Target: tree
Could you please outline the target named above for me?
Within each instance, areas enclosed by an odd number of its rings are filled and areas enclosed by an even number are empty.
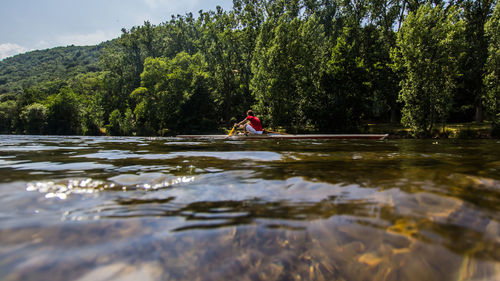
[[[199,73],[194,76],[190,86],[190,94],[188,99],[181,105],[180,114],[181,118],[179,118],[177,128],[178,126],[178,131],[182,131],[188,133],[203,133],[216,131],[217,127],[217,118],[213,96],[211,95],[210,82],[206,73]]]
[[[259,35],[252,65],[254,76],[251,82],[251,88],[257,101],[256,109],[263,117],[263,121],[268,125],[273,127],[282,126],[288,129],[296,131],[304,128],[309,124],[311,99],[320,89],[320,77],[324,69],[323,62],[327,56],[325,46],[325,33],[319,17],[313,16],[306,20],[301,20],[296,9],[296,4],[290,3],[290,10],[281,11],[286,5],[278,1],[272,10],[274,14],[265,22]]]
[[[104,98],[106,91],[105,79],[106,75],[104,72],[92,72],[94,73],[80,74],[69,80],[69,87],[78,95],[81,102],[81,121],[82,133],[85,135],[98,135],[102,134],[101,130],[104,126],[104,117],[105,113],[104,102]]]
[[[8,133],[8,134],[12,133],[15,129],[16,120],[18,116],[17,109],[17,104],[15,100],[10,99],[0,102],[0,133]]]
[[[157,106],[156,97],[147,88],[143,87],[139,87],[132,92],[130,96],[133,103],[133,113],[135,117],[137,127],[137,134],[142,135],[152,135],[156,134],[157,128],[154,124],[158,124],[157,115],[155,114],[157,111]],[[161,76],[157,78],[161,80]]]
[[[147,58],[144,67],[144,71],[141,75],[141,87],[137,88],[131,95],[131,98],[136,100],[137,105],[134,111],[137,119],[138,127],[145,126],[153,130],[158,134],[169,134],[177,132],[190,130],[189,126],[193,126],[193,124],[183,121],[189,114],[189,118],[207,116],[213,111],[213,103],[208,86],[210,85],[208,73],[205,71],[207,67],[203,56],[198,53],[192,56],[182,51],[174,59],[158,58]],[[195,100],[199,104],[205,104],[206,112],[200,112],[188,105]],[[186,108],[191,108],[187,112]],[[209,130],[214,128],[205,128]]]
[[[24,124],[25,133],[30,134],[34,134],[39,135],[44,133],[47,125],[47,108],[43,105],[38,103],[34,103],[25,107],[22,112],[20,116]]]
[[[402,120],[403,124],[411,127],[417,133],[430,133],[434,125],[439,122],[445,123],[451,108],[453,91],[456,87],[456,80],[459,75],[458,61],[462,48],[464,24],[459,18],[458,10],[452,6],[447,12],[440,6],[433,7],[429,4],[421,6],[415,13],[409,13],[402,27],[398,32],[397,45],[393,50],[392,55],[396,69],[403,71],[404,75],[401,85],[402,89],[399,98],[404,104]]]
[[[10,93],[0,97],[0,132],[34,132],[43,129],[43,105],[46,109],[46,133],[98,135],[107,127],[110,134],[162,135],[166,134],[211,132],[230,124],[249,108],[253,108],[268,128],[280,126],[292,131],[355,131],[367,120],[380,121],[401,121],[418,132],[429,133],[437,122],[471,121],[475,114],[480,122],[484,105],[485,117],[498,124],[498,80],[498,11],[491,16],[494,0],[235,0],[233,10],[199,11],[198,18],[190,14],[172,16],[171,20],[155,25],[147,21],[142,25],[123,30],[120,37],[97,46],[58,48],[21,55],[0,62],[0,93]],[[100,65],[95,64],[100,54]]]
[[[212,82],[213,96],[217,105],[216,110],[223,122],[226,126],[233,122],[232,118],[237,114],[243,112],[250,107],[253,101],[249,88],[249,84],[251,77],[251,63],[253,51],[255,44],[256,30],[259,24],[259,16],[252,21],[248,17],[248,13],[258,13],[257,7],[253,1],[246,1],[247,3],[240,1],[235,1],[238,10],[228,13],[219,8],[214,12],[210,12],[202,14],[203,22],[203,34],[201,42],[203,55],[206,59],[209,72],[213,78]]]
[[[389,121],[394,124],[399,122],[399,107],[397,101],[399,90],[399,80],[396,74],[391,67],[392,63],[390,56],[390,49],[395,47],[395,34],[392,32],[388,32],[381,28],[373,25],[368,25],[362,29],[361,46],[361,50],[360,55],[363,59],[363,65],[366,75],[365,85],[367,90],[366,99],[364,99],[365,107],[365,115],[368,120]]]
[[[293,124],[300,124],[302,120],[299,110],[299,98],[295,84],[294,77],[295,66],[301,63],[296,60],[299,44],[298,37],[298,32],[300,25],[300,19],[289,19],[287,15],[283,15],[276,26],[270,30],[271,34],[261,34],[256,47],[261,49],[254,62],[254,71],[253,88],[254,94],[258,102],[257,111],[261,113],[271,126],[283,126],[291,129]],[[270,42],[266,38],[271,38]]]
[[[18,96],[17,102],[20,107],[24,107],[29,105],[33,103],[43,103],[49,96],[58,94],[63,88],[68,86],[68,84],[65,80],[55,79],[57,80],[44,82],[30,87],[24,88],[22,92]]]
[[[366,83],[367,77],[367,73],[364,66],[363,58],[358,55],[359,53],[358,47],[354,41],[350,29],[346,27],[342,35],[337,39],[337,43],[333,49],[331,57],[327,64],[327,68],[321,82],[324,92],[314,100],[315,124],[322,131],[351,131],[356,130],[363,115],[366,95],[368,89]]]
[[[133,135],[135,130],[136,130],[136,125],[132,111],[130,108],[127,108],[127,109],[123,117],[122,124],[122,131],[124,135],[128,136]]]
[[[461,6],[463,7],[463,16],[465,27],[464,37],[465,41],[465,52],[460,61],[460,67],[463,75],[459,80],[460,85],[457,88],[454,101],[456,102],[453,111],[454,121],[470,121],[483,122],[483,104],[485,101],[485,90],[483,83],[485,72],[485,66],[488,55],[488,41],[486,36],[484,27],[491,14],[494,0],[465,0]]]
[[[395,47],[396,40],[395,25],[402,16],[401,11],[403,8],[404,0],[375,0],[370,2],[369,9],[371,22],[375,24],[376,30],[370,25],[365,28],[365,37],[372,37],[370,42],[364,44],[370,50],[364,56],[370,77],[371,85],[370,91],[374,97],[370,103],[374,105],[371,113],[374,118],[379,118],[385,114],[389,109],[390,113],[390,122],[395,123],[399,122],[399,115],[400,109],[397,100],[399,89],[399,80],[396,74],[391,68],[390,49]]]
[[[119,110],[115,109],[110,115],[109,120],[109,124],[107,128],[107,133],[111,135],[118,136],[122,135],[122,116]]]
[[[488,56],[486,66],[486,75],[484,81],[486,89],[487,110],[493,123],[494,129],[497,135],[500,135],[500,94],[500,20],[500,5],[497,4],[494,11],[493,15],[485,25],[485,30],[489,38]]]
[[[369,0],[345,0],[339,2],[341,3],[340,8],[344,18],[349,21],[351,21],[352,26],[361,26],[363,19],[367,16],[368,12],[369,4],[368,6]]]
[[[123,117],[119,110],[115,109],[110,115],[109,119],[109,123],[106,128],[107,128],[107,134],[115,136],[129,136],[134,134],[135,127],[135,123],[131,109],[127,109]]]
[[[104,111],[102,107],[98,101],[92,99],[88,103],[83,105],[82,109],[81,120],[81,129],[83,135],[101,135],[102,133],[101,128],[105,127],[104,126]]]
[[[70,135],[81,134],[81,104],[77,95],[69,88],[64,88],[56,95],[50,96],[47,101],[48,113],[48,133],[58,135]]]
[[[155,30],[159,50],[157,56],[160,56],[168,58],[174,58],[179,53],[183,51],[191,55],[192,55],[200,51],[200,39],[201,35],[200,24],[201,19],[195,20],[192,13],[188,13],[184,16],[179,15],[175,16],[172,16],[171,20],[158,26]]]

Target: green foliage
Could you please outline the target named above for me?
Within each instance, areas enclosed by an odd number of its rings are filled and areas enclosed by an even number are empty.
[[[118,136],[122,135],[122,116],[119,110],[115,109],[110,115],[109,120],[109,124],[107,128],[107,132],[111,135],[118,135]]]
[[[262,32],[257,40],[256,55],[252,67],[255,74],[251,86],[257,102],[256,109],[262,114],[268,125],[275,127],[282,126],[292,130],[296,130],[308,123],[306,111],[310,109],[310,98],[320,91],[320,78],[325,69],[321,62],[326,58],[325,46],[325,36],[323,28],[317,17],[311,17],[306,22],[292,16],[295,14],[283,14],[278,20],[277,25],[270,29],[273,23],[269,21],[264,24]]]
[[[27,106],[22,110],[20,116],[24,124],[25,133],[30,134],[41,134],[45,133],[45,128],[46,130],[48,116],[47,113],[47,108],[44,104],[34,103]]]
[[[392,61],[390,57],[390,49],[395,46],[396,40],[395,34],[372,25],[368,25],[362,30],[361,53],[366,74],[365,86],[367,87],[367,92],[364,103],[365,109],[365,118],[368,120],[390,120],[391,123],[399,123],[399,108],[397,102],[397,95],[399,91],[399,78],[391,67]]]
[[[104,114],[105,116],[104,101],[103,97],[106,95],[105,72],[91,72],[93,73],[80,74],[69,80],[68,87],[72,89],[79,98],[78,101],[81,114],[81,133],[85,135],[98,135],[102,134],[101,130],[104,126]]]
[[[122,136],[133,135],[135,128],[135,122],[133,119],[133,114],[131,109],[127,109],[123,117],[119,110],[115,109],[109,116],[109,123],[106,127],[108,135],[118,136]]]
[[[462,48],[464,23],[458,17],[458,10],[452,7],[447,12],[440,6],[432,7],[428,4],[420,7],[415,13],[409,13],[398,35],[397,46],[392,53],[396,68],[405,74],[401,84],[400,100],[404,103],[402,122],[419,133],[429,134],[436,123],[445,123],[452,106],[452,97],[453,91],[456,87],[456,80],[459,76],[458,61]]]
[[[213,108],[213,101],[209,89],[209,75],[205,70],[207,66],[203,56],[198,53],[192,56],[184,52],[182,52],[172,59],[158,58],[147,58],[144,65],[144,71],[141,75],[141,86],[131,93],[131,97],[137,105],[134,110],[138,128],[143,128],[145,133],[152,131],[157,132],[177,132],[181,130],[189,131],[195,128],[201,129],[198,125],[191,122],[198,122],[212,116]],[[204,130],[214,130],[213,126]],[[194,104],[201,107],[193,108]]]
[[[130,108],[128,108],[125,113],[123,117],[122,124],[122,131],[123,135],[133,135],[133,134],[135,130],[135,122],[132,111]]]
[[[8,58],[0,61],[0,93],[14,92],[19,93],[25,88],[34,86],[37,84],[57,79],[68,79],[82,73],[99,71],[98,58],[102,47],[108,43],[103,43],[97,46],[89,46],[81,47],[77,46],[59,47],[46,50],[34,51]]]
[[[266,127],[278,127],[293,131],[359,131],[368,122],[398,122],[401,115],[403,124],[411,127],[415,133],[431,133],[436,123],[470,120],[481,116],[482,106],[494,126],[499,123],[499,7],[494,0],[426,1],[363,0],[359,1],[310,0],[233,0],[233,10],[200,11],[196,18],[191,13],[174,16],[168,21],[155,26],[147,21],[142,25],[123,30],[120,37],[97,46],[83,47],[70,46],[31,52],[3,60],[0,64],[0,133],[33,133],[98,135],[105,132],[114,135],[163,135],[214,132],[242,118],[246,110],[253,108]]]
[[[85,135],[101,135],[102,133],[101,128],[103,128],[103,111],[98,108],[93,108],[96,110],[92,110],[92,108],[84,108],[82,111],[81,122],[81,126],[82,134]]]
[[[38,103],[42,103],[47,100],[49,96],[54,95],[59,93],[61,89],[68,86],[66,81],[60,80],[49,81],[43,82],[34,86],[23,89],[21,93],[17,95],[18,101],[19,106],[23,107],[36,102]]]
[[[486,100],[487,110],[493,123],[493,126],[497,134],[500,135],[499,131],[500,123],[500,42],[500,7],[498,4],[495,8],[493,15],[486,24],[485,30],[489,38],[488,57],[486,67],[487,73],[485,77],[484,82],[486,89]]]
[[[4,133],[3,134],[7,133],[12,133],[16,128],[16,122],[18,115],[17,108],[17,104],[15,100],[14,100],[9,99],[2,102],[0,102],[0,133]]]
[[[248,31],[252,31],[251,27],[244,30],[237,30],[238,22],[234,13],[225,13],[220,9],[215,13],[205,13],[203,16],[202,28],[204,29],[203,36],[200,41],[204,47],[202,51],[207,62],[207,69],[213,78],[212,82],[213,96],[218,106],[218,114],[226,121],[226,125],[229,125],[229,119],[236,114],[241,113],[245,109],[249,107],[248,100],[250,99],[249,86],[249,67],[255,39]]]
[[[81,124],[81,104],[79,100],[79,96],[70,88],[64,88],[56,95],[52,95],[47,99],[48,115],[48,133],[56,135],[73,135],[82,133]]]
[[[363,58],[359,56],[359,47],[356,41],[352,40],[352,29],[345,28],[344,33],[338,38],[330,59],[327,64],[327,70],[322,80],[322,84],[325,90],[324,96],[320,97],[314,107],[318,109],[314,112],[319,115],[314,117],[316,125],[323,131],[351,131],[356,129],[363,115],[366,93],[368,89],[366,84],[367,76]]]
[[[257,42],[258,54],[253,66],[255,75],[251,85],[255,96],[258,103],[257,110],[263,114],[269,125],[275,127],[281,125],[289,128],[300,119],[299,112],[299,99],[296,86],[293,80],[295,66],[300,67],[300,61],[297,61],[298,57],[298,32],[300,24],[300,19],[289,19],[287,15],[283,15],[279,20],[277,25],[267,32],[263,31]],[[263,29],[265,30],[270,23],[266,22]]]
[[[486,92],[483,86],[483,79],[485,75],[485,66],[488,55],[488,40],[485,31],[485,23],[491,15],[494,0],[466,0],[461,2],[462,11],[461,11],[465,26],[464,35],[464,54],[460,59],[460,70],[463,75],[458,79],[456,91],[454,95],[454,103],[462,106],[456,106],[452,109],[450,117],[451,121],[466,122],[475,120],[480,123],[483,119],[483,110]]]

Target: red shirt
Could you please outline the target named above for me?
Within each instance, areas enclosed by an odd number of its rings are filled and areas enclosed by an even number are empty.
[[[250,125],[257,131],[263,131],[263,129],[260,121],[257,117],[253,116],[247,116],[246,119],[250,121]]]

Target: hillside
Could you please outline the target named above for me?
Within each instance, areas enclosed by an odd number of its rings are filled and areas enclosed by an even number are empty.
[[[96,46],[76,46],[58,47],[50,49],[33,51],[8,58],[0,62],[0,94],[7,93],[16,93],[21,91],[24,87],[36,85],[38,83],[58,79],[65,79],[75,76],[80,73],[94,72],[100,70],[98,63],[100,52],[106,42]]]

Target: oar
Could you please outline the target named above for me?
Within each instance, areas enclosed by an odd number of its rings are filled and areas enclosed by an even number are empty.
[[[237,126],[233,126],[232,130],[229,132],[228,137],[230,137],[233,133],[233,132],[236,127]]]

